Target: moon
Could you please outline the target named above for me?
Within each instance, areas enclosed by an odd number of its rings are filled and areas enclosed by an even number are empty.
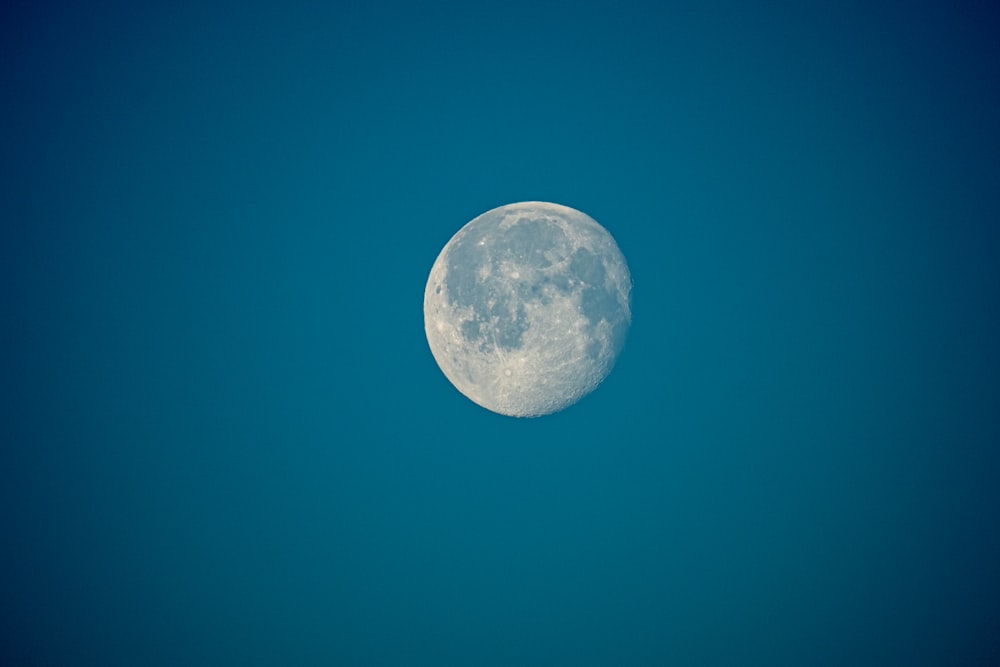
[[[566,206],[545,202],[521,202],[498,207],[480,215],[460,229],[443,248],[432,267],[424,295],[424,322],[427,339],[435,360],[449,381],[466,397],[492,412],[517,417],[536,417],[563,410],[594,390],[609,375],[621,350],[631,322],[631,278],[625,259],[609,232],[586,214]]]

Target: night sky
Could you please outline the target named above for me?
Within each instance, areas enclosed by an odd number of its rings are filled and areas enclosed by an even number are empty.
[[[547,665],[996,665],[1000,659],[1000,18],[993,2],[413,2],[14,2],[0,11],[0,665]],[[614,235],[633,272],[633,324],[617,366],[597,391],[563,412],[533,420],[504,417],[478,407],[455,390],[436,366],[424,335],[421,299],[437,252],[462,225],[490,208],[527,199],[557,202],[586,212]]]

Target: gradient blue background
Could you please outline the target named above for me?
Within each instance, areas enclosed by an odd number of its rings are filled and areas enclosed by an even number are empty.
[[[337,3],[19,3],[0,9],[0,438],[0,662],[6,665],[986,665],[1000,661],[1000,156],[1000,21],[992,3]],[[423,335],[422,291],[434,257],[458,227],[490,207],[533,198],[571,205],[593,216],[614,234],[634,273],[634,323],[619,364],[599,390],[563,413],[533,421],[490,414],[459,395],[436,368]]]

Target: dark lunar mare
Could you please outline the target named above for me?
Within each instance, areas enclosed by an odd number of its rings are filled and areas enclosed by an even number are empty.
[[[611,340],[613,355],[621,349],[629,323],[620,316],[621,308],[616,287],[608,280],[606,266],[601,258],[589,250],[581,247],[574,252],[569,267],[571,277],[584,285],[581,296],[581,310],[592,326],[596,326],[602,320],[607,320],[612,325]],[[588,354],[595,359],[601,353],[601,345],[596,340],[588,346]],[[618,316],[609,319],[610,314]]]
[[[542,300],[541,290],[524,280],[513,280],[514,290],[509,289],[509,280],[501,274],[501,264],[509,261],[518,266],[542,270],[552,265],[545,253],[569,245],[561,227],[543,219],[522,220],[501,232],[498,228],[505,217],[501,211],[485,215],[474,227],[468,229],[449,251],[447,279],[449,303],[473,310],[474,317],[461,323],[460,331],[465,339],[478,345],[480,351],[488,352],[496,345],[505,350],[519,349],[529,325],[524,303]],[[481,266],[489,266],[489,274],[483,278],[478,271]]]

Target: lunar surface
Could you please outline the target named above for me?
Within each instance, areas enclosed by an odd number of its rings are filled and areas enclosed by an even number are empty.
[[[631,280],[627,265],[613,237],[592,218],[572,208],[545,202],[525,202],[503,206],[484,213],[461,228],[444,247],[433,266],[424,293],[425,330],[432,353],[443,373],[461,393],[482,407],[501,414],[522,417],[539,416],[565,409],[595,389],[611,370],[622,347],[631,321],[630,298]]]

